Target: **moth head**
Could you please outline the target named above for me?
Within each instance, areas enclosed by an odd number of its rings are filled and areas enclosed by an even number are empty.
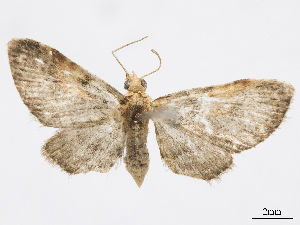
[[[156,51],[152,49],[151,51],[159,58],[160,64],[158,68],[150,73],[149,73],[145,75],[140,78],[139,79],[133,71],[132,70],[132,74],[130,75],[121,63],[117,57],[116,58],[115,52],[127,46],[140,41],[146,38],[147,38],[147,36],[143,38],[125,45],[117,49],[112,51],[113,56],[115,57],[117,61],[121,66],[122,67],[126,74],[126,79],[124,84],[124,88],[129,91],[134,92],[145,92],[146,88],[147,88],[147,84],[146,82],[143,78],[159,70],[161,66],[161,59],[159,55]]]
[[[132,92],[145,92],[147,87],[147,83],[146,82],[143,78],[144,77],[138,78],[137,76],[134,72],[133,70],[132,73],[133,74],[126,74],[126,79],[124,85],[124,89],[125,89]]]

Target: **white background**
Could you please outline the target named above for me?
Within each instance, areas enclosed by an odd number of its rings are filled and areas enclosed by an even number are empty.
[[[45,1],[2,1],[0,7],[0,114],[0,225],[21,225],[116,224],[167,224],[206,224],[300,224],[299,214],[300,204],[299,189],[300,156],[299,151],[300,104],[297,90],[300,90],[300,0],[253,0],[249,1],[217,0],[178,1],[174,0],[144,1],[103,1],[99,0]],[[40,154],[41,145],[56,131],[52,128],[42,127],[24,105],[14,85],[7,60],[6,43],[12,38],[30,38],[54,47],[72,60],[109,83],[123,93],[125,74],[110,52],[123,45],[146,36],[150,38],[117,52],[121,61],[128,71],[134,70],[139,77],[157,68],[159,61],[150,50],[155,49],[162,58],[162,70],[146,78],[148,85],[147,92],[153,99],[181,90],[225,83],[244,78],[260,78],[284,80],[295,87],[296,93],[287,117],[278,130],[255,148],[234,156],[235,168],[222,176],[221,181],[206,182],[174,174],[165,167],[161,161],[152,122],[147,144],[150,154],[150,169],[140,190],[122,163],[107,174],[91,172],[85,175],[69,176],[46,162]],[[262,217],[263,208],[282,210],[282,217],[294,217],[294,220],[252,220],[251,217]]]

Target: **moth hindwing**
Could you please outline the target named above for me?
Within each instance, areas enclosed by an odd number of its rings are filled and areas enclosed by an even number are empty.
[[[112,51],[114,55],[126,73],[125,88],[129,91],[124,95],[104,81],[93,75],[63,55],[58,51],[42,43],[28,39],[12,39],[8,44],[9,61],[15,85],[24,103],[30,111],[43,125],[60,129],[53,137],[46,141],[42,149],[43,156],[50,162],[70,174],[86,173],[90,171],[108,172],[122,156],[126,145],[126,155],[124,159],[127,169],[139,187],[142,185],[149,166],[149,155],[147,147],[148,121],[152,119],[155,126],[156,135],[162,158],[171,171],[175,173],[201,179],[208,181],[218,177],[232,165],[232,154],[252,148],[270,136],[278,127],[282,121],[289,107],[294,92],[294,88],[290,84],[277,80],[255,79],[245,79],[226,84],[182,91],[159,98],[153,101],[145,92],[147,84],[143,78],[157,71],[160,67],[156,70],[139,78],[135,73],[129,74],[117,58],[114,53],[124,47],[144,39],[143,38]],[[161,64],[161,59],[156,51],[152,50],[158,57]]]

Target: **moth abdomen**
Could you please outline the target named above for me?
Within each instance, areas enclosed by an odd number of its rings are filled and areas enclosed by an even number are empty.
[[[133,125],[131,123],[129,131],[126,132],[127,139],[126,140],[126,155],[124,159],[126,166],[127,171],[130,173],[139,187],[143,184],[144,178],[147,173],[149,165],[149,155],[146,143],[147,143],[148,127],[148,120],[142,123],[138,122]]]
[[[148,128],[149,118],[141,118],[138,116],[151,111],[152,106],[150,97],[143,93],[131,93],[129,92],[126,97],[129,101],[125,111],[124,119],[126,132],[126,155],[124,159],[126,166],[127,171],[129,172],[134,179],[136,183],[139,187],[143,184],[144,178],[147,173],[149,165],[149,155],[147,147],[147,142]]]

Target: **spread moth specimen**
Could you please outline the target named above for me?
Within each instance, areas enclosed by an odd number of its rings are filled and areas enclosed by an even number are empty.
[[[124,159],[127,171],[131,174],[138,186],[142,185],[149,166],[149,154],[147,148],[148,123],[151,118],[155,126],[156,136],[162,159],[172,172],[208,181],[218,177],[234,163],[231,154],[252,148],[270,136],[278,127],[282,121],[288,109],[294,90],[293,86],[283,81],[260,79],[245,79],[222,85],[212,86],[181,91],[161,97],[153,101],[145,92],[147,84],[143,78],[157,71],[161,65],[161,60],[158,54],[153,50],[160,60],[160,64],[158,69],[139,78],[135,73],[129,74],[117,58],[114,53],[124,47],[144,39],[136,41],[114,50],[113,54],[126,73],[124,88],[129,91],[123,95],[110,85],[73,62],[55,49],[36,41],[28,39],[12,39],[8,44],[9,61],[15,85],[23,101],[30,111],[43,125],[61,129],[46,142],[42,149],[42,154],[50,163],[60,166],[62,170],[70,174],[86,173],[90,171],[95,171],[103,173],[108,172],[123,155],[126,145],[126,155]]]

